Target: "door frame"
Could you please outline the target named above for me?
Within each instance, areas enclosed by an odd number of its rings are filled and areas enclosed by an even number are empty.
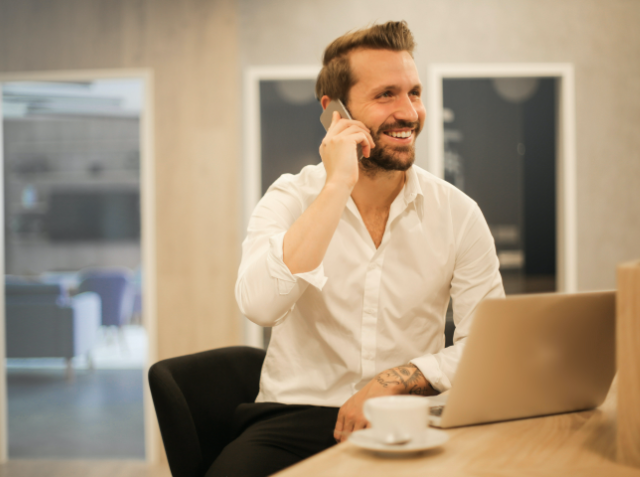
[[[144,268],[143,290],[142,297],[143,301],[142,312],[148,339],[148,350],[144,373],[147,375],[149,366],[157,361],[156,264],[156,240],[154,138],[154,78],[152,69],[108,69],[106,70],[80,70],[0,73],[0,96],[2,91],[2,84],[6,82],[36,81],[90,81],[98,79],[137,79],[142,81],[144,86],[143,111],[140,120],[140,156],[141,176],[140,180],[141,202],[141,235],[142,261]],[[0,294],[0,355],[2,359],[0,369],[0,463],[8,460],[8,442],[5,331],[5,291]],[[155,414],[147,379],[144,379],[144,393],[143,402],[144,414],[145,460],[151,464],[159,461],[159,441]],[[4,186],[3,167],[0,167],[0,223],[4,223]],[[0,256],[0,279],[4,288],[5,263],[3,252]],[[3,145],[3,121],[0,120],[0,145]],[[0,236],[0,250],[4,250],[4,232]],[[0,147],[0,165],[4,164],[3,147]],[[0,118],[2,118],[2,104],[0,100]]]
[[[443,99],[442,84],[444,79],[462,79],[508,77],[548,77],[558,79],[557,95],[556,186],[556,242],[557,262],[556,285],[558,292],[577,292],[577,195],[575,119],[575,86],[573,65],[568,63],[535,63],[481,64],[466,63],[468,64],[431,64],[428,69],[426,105],[427,109],[428,169],[439,178],[444,178],[443,117]]]

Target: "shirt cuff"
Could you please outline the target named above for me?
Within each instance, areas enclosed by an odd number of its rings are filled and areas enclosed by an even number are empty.
[[[437,360],[434,355],[426,355],[409,361],[417,367],[435,390],[442,392],[449,390],[452,387],[449,379],[443,372]]]
[[[267,258],[267,265],[270,276],[276,279],[278,287],[278,293],[281,295],[286,295],[293,289],[299,279],[303,280],[321,291],[327,280],[322,263],[315,269],[311,271],[302,273],[292,274],[286,265],[283,260],[283,243],[286,232],[282,232],[269,239],[270,246]]]

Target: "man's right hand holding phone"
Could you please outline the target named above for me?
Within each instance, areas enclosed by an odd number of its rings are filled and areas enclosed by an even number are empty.
[[[338,112],[334,111],[332,117],[332,122],[320,147],[320,154],[326,170],[327,176],[326,183],[346,185],[350,192],[357,182],[359,173],[358,146],[360,146],[364,156],[369,157],[371,150],[375,145],[368,128],[360,121],[342,118]]]
[[[363,155],[369,157],[371,150],[375,145],[368,128],[359,121],[342,118],[339,112],[335,111],[326,135],[320,147],[320,153],[327,174],[325,185],[318,196],[286,232],[283,242],[283,261],[293,274],[311,271],[318,267],[322,261],[349,197],[358,180],[359,174],[359,163],[358,146],[361,146]]]

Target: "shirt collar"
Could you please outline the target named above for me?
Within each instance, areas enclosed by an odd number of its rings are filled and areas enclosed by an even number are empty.
[[[405,183],[399,195],[393,203],[397,203],[398,199],[402,200],[402,206],[398,213],[402,210],[406,209],[412,202],[415,202],[415,207],[421,221],[424,217],[424,196],[415,170],[412,165],[405,173]],[[354,215],[359,216],[355,203],[350,196],[347,202],[347,207]]]
[[[424,210],[424,195],[418,179],[417,174],[413,166],[406,171],[405,179],[406,181],[403,190],[403,195],[406,208],[411,202],[415,201],[417,211],[421,219],[423,218]]]

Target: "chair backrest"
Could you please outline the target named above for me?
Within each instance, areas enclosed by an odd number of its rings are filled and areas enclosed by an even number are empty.
[[[62,305],[66,304],[66,295],[60,284],[46,284],[35,282],[28,282],[26,281],[22,283],[12,282],[5,283],[6,300],[7,304],[50,305]]]
[[[235,409],[241,403],[253,402],[258,394],[260,374],[265,355],[264,350],[239,346],[218,349],[160,361],[149,369],[149,383],[164,445],[173,477],[202,477],[223,449],[233,439],[232,420]]]
[[[82,280],[79,286],[78,292],[85,292],[89,291],[97,293],[100,297],[101,301],[101,307],[102,325],[107,326],[119,326],[125,323],[128,317],[126,303],[129,294],[130,272],[118,269],[96,269],[94,270],[87,270],[82,273]]]

